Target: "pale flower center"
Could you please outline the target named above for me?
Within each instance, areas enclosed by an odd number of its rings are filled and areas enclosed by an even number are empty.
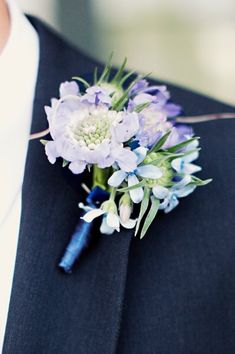
[[[92,112],[87,111],[83,112],[74,112],[69,127],[69,132],[70,138],[72,138],[74,142],[83,148],[87,148],[90,150],[94,150],[101,144],[105,142],[109,142],[111,137],[110,128],[112,121],[110,120],[108,111],[99,110],[95,110]]]

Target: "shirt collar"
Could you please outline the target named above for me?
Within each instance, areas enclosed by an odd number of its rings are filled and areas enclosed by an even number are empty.
[[[35,87],[38,68],[39,56],[39,41],[37,33],[33,27],[24,15],[14,0],[7,0],[10,14],[11,24],[10,32],[8,40],[0,56],[0,95],[1,99],[0,112],[0,131],[8,133],[7,128],[13,129],[12,124],[17,125],[17,116],[19,120],[29,121],[28,115],[25,113],[28,107],[30,106]]]
[[[34,95],[37,78],[39,59],[39,41],[37,33],[33,27],[21,11],[13,0],[9,0],[8,3],[10,12],[11,24],[10,34],[7,42],[0,56],[0,98],[1,102],[0,107],[0,165],[5,167],[1,169],[0,180],[0,193],[1,197],[0,210],[0,217],[2,220],[10,209],[16,194],[20,187],[23,179],[25,159],[28,145],[28,141],[30,130],[34,100]]]

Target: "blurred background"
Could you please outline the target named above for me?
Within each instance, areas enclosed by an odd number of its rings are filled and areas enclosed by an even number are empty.
[[[143,73],[152,72],[153,77],[181,85],[235,105],[235,0],[199,0],[195,1],[181,0],[146,0],[142,1],[128,0],[42,0],[35,2],[29,0],[18,0],[24,11],[38,16],[55,28],[79,48],[98,59],[105,62],[112,51],[115,53],[114,64],[120,64],[126,55],[128,59],[128,67]]]

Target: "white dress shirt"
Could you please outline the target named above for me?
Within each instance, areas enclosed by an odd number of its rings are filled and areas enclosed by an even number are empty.
[[[39,42],[37,33],[13,0],[8,1],[11,20],[11,28],[8,40],[0,56],[0,170],[0,354],[2,351],[2,347],[6,324],[13,278],[21,211],[21,193],[30,128],[32,116],[33,102],[38,70],[39,54]]]

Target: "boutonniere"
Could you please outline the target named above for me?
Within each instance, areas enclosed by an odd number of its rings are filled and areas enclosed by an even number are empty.
[[[147,79],[138,76],[131,80],[133,73],[125,73],[126,59],[119,70],[112,76],[110,61],[104,69],[103,73],[98,77],[95,69],[93,83],[87,82],[84,78],[76,77],[70,82],[60,84],[60,99],[52,99],[51,106],[45,108],[49,125],[48,131],[32,136],[33,138],[50,133],[51,140],[40,140],[45,146],[45,152],[50,163],[54,164],[58,158],[62,162],[62,166],[68,168],[73,174],[81,174],[87,168],[93,176],[93,183],[90,187],[83,184],[88,193],[86,201],[78,201],[82,212],[81,218],[59,265],[66,272],[71,272],[73,265],[88,246],[91,241],[91,227],[94,220],[100,218],[100,234],[115,234],[116,238],[121,228],[133,229],[133,236],[143,238],[160,209],[167,214],[176,207],[181,199],[191,194],[197,187],[204,186],[209,183],[212,179],[202,180],[194,175],[202,169],[195,162],[200,152],[199,137],[195,136],[191,126],[179,123],[182,108],[170,100],[170,94],[166,86],[150,85]]]

